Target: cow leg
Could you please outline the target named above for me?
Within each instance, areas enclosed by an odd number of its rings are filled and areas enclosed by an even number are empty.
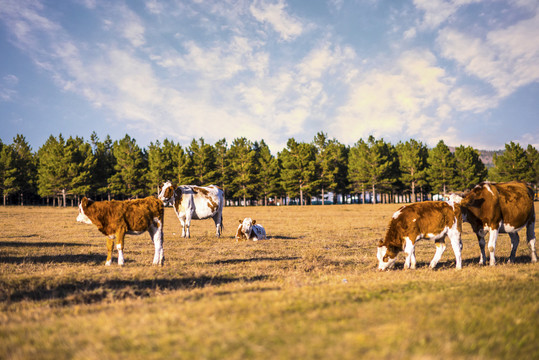
[[[155,252],[153,262],[154,265],[164,265],[164,260],[163,237],[163,230],[162,226],[156,226],[152,225],[149,229],[149,232],[155,247]]]
[[[532,263],[533,262],[537,262],[537,257],[535,243],[536,245],[535,230],[534,232],[535,223],[536,222],[532,221],[527,225],[527,239],[528,245],[530,249],[531,254],[530,254]]]
[[[480,257],[479,264],[482,265],[486,265],[486,259],[485,246],[486,244],[485,237],[481,235],[477,234],[478,242],[480,250]]]
[[[114,242],[114,238],[108,237],[106,238],[107,242],[107,257],[105,265],[110,267],[112,259],[112,254]]]
[[[116,239],[118,254],[118,265],[123,266],[124,264],[124,258],[123,254],[124,244],[125,231],[123,230],[118,230],[116,235]]]
[[[404,251],[406,256],[405,264],[405,268],[408,269],[415,269],[416,265],[415,252],[415,247],[412,241],[407,237],[405,239],[406,243]]]
[[[456,261],[456,269],[462,269],[462,244],[460,232],[456,231],[456,232],[449,231],[451,232],[448,235],[449,239],[450,238]]]
[[[435,268],[437,264],[440,260],[442,256],[445,251],[446,247],[444,239],[440,239],[442,240],[435,242],[436,248],[436,252],[429,266],[433,269]]]
[[[492,227],[490,231],[488,247],[490,255],[490,266],[494,266],[496,262],[495,259],[495,251],[496,243],[498,235],[498,229],[494,229]]]
[[[519,237],[518,232],[512,232],[508,234],[511,240],[511,251],[510,256],[507,262],[508,263],[515,263],[515,259],[516,253],[519,243]]]
[[[220,213],[218,211],[218,213],[214,215],[213,219],[216,227],[216,235],[219,239],[221,234],[221,229],[222,217]]]
[[[182,233],[181,237],[184,238],[186,237],[186,223],[185,218],[179,218],[182,228]]]
[[[190,217],[186,217],[185,222],[184,231],[182,232],[186,235],[183,237],[187,238],[190,238],[190,227],[191,219]]]

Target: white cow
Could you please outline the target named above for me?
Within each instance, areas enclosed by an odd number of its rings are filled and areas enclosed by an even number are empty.
[[[191,185],[181,185],[176,187],[168,180],[163,186],[157,197],[165,203],[172,203],[175,212],[182,225],[182,237],[190,238],[190,224],[192,219],[199,220],[213,218],[216,228],[216,236],[220,238],[222,227],[222,213],[224,205],[224,193],[218,186],[212,185],[206,187]]]
[[[238,227],[236,235],[236,239],[238,240],[243,238],[247,239],[251,239],[255,241],[266,239],[266,234],[265,229],[261,225],[256,223],[256,220],[252,220],[251,218],[245,218],[243,221],[239,220],[240,225]]]

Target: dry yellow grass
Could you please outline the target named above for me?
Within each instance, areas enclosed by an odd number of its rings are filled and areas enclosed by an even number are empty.
[[[224,208],[224,236],[215,239],[213,221],[193,221],[190,240],[180,238],[180,224],[170,207],[165,210],[165,267],[152,267],[153,247],[148,234],[126,237],[126,267],[105,267],[106,250],[104,238],[94,226],[75,223],[77,209],[0,207],[0,358],[14,359],[37,358],[150,358],[254,359],[383,358],[538,358],[539,293],[537,264],[531,264],[523,232],[516,265],[505,265],[511,244],[507,235],[500,235],[497,251],[499,265],[494,268],[477,266],[479,250],[468,223],[464,227],[463,271],[456,271],[450,245],[435,271],[427,268],[435,250],[432,243],[423,240],[417,247],[418,270],[402,271],[403,255],[399,257],[396,271],[376,272],[376,243],[384,234],[391,215],[399,205],[351,205],[337,206]],[[269,238],[265,241],[235,241],[234,236],[239,218],[252,217],[265,227]]]

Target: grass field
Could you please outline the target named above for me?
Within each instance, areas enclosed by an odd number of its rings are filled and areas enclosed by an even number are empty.
[[[106,251],[104,238],[93,225],[76,223],[77,208],[0,207],[0,359],[359,359],[383,358],[410,359],[539,359],[539,265],[531,263],[523,231],[515,265],[504,264],[510,252],[509,236],[500,234],[497,251],[498,266],[492,267],[478,266],[479,248],[469,225],[464,225],[463,270],[456,271],[453,253],[449,245],[436,270],[429,270],[428,265],[435,251],[434,243],[421,241],[416,248],[418,270],[403,270],[404,255],[400,253],[395,271],[377,272],[376,244],[383,236],[390,218],[399,205],[337,205],[333,206],[224,208],[224,237],[214,238],[213,220],[193,221],[190,240],[180,238],[180,225],[170,207],[165,212],[165,267],[151,266],[154,250],[148,234],[127,237],[125,251],[126,265],[105,267]],[[239,218],[252,217],[265,227],[269,237],[266,241],[235,242],[234,236]]]

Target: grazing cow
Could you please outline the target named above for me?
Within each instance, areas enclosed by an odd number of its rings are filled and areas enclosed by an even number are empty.
[[[415,269],[416,264],[415,253],[415,243],[421,239],[427,239],[434,240],[437,248],[435,255],[430,264],[431,269],[436,266],[446,248],[444,239],[447,234],[451,242],[456,260],[456,268],[460,270],[462,266],[461,253],[461,240],[462,220],[459,203],[450,202],[430,201],[405,205],[393,214],[385,239],[379,242],[377,255],[379,262],[378,270],[385,270],[394,266],[398,254],[402,249],[406,254],[405,268]]]
[[[478,239],[480,250],[480,264],[486,264],[485,243],[486,232],[490,232],[488,246],[490,254],[490,265],[495,265],[495,250],[498,233],[508,233],[511,240],[511,253],[508,262],[514,263],[519,240],[518,231],[526,226],[527,241],[530,248],[532,262],[536,262],[537,258],[535,246],[536,241],[534,229],[535,223],[535,213],[533,199],[533,190],[523,182],[514,181],[505,183],[495,183],[483,182],[474,187],[464,198],[461,204],[463,217],[463,221],[469,222]]]
[[[108,252],[107,256],[106,265],[111,265],[112,257],[112,252],[115,238],[118,252],[118,264],[123,266],[124,262],[123,252],[124,246],[124,238],[125,234],[138,235],[148,231],[154,243],[155,249],[153,264],[163,265],[164,260],[163,239],[164,209],[163,202],[154,197],[149,197],[142,199],[119,201],[114,200],[110,201],[93,201],[84,197],[79,206],[79,213],[77,217],[78,222],[96,225],[99,231],[107,236],[107,248]]]
[[[172,203],[176,214],[180,221],[182,226],[182,237],[190,238],[190,224],[192,219],[199,220],[213,218],[216,228],[216,236],[220,238],[222,227],[222,213],[224,205],[224,193],[218,186],[212,185],[206,187],[190,185],[181,185],[176,187],[168,180],[163,186],[159,194],[158,198],[164,202]]]
[[[256,223],[256,220],[252,220],[251,218],[245,218],[243,221],[239,220],[240,225],[238,227],[237,232],[235,237],[237,241],[240,239],[244,238],[248,240],[251,239],[255,241],[266,239],[266,234],[265,229],[261,225]]]

